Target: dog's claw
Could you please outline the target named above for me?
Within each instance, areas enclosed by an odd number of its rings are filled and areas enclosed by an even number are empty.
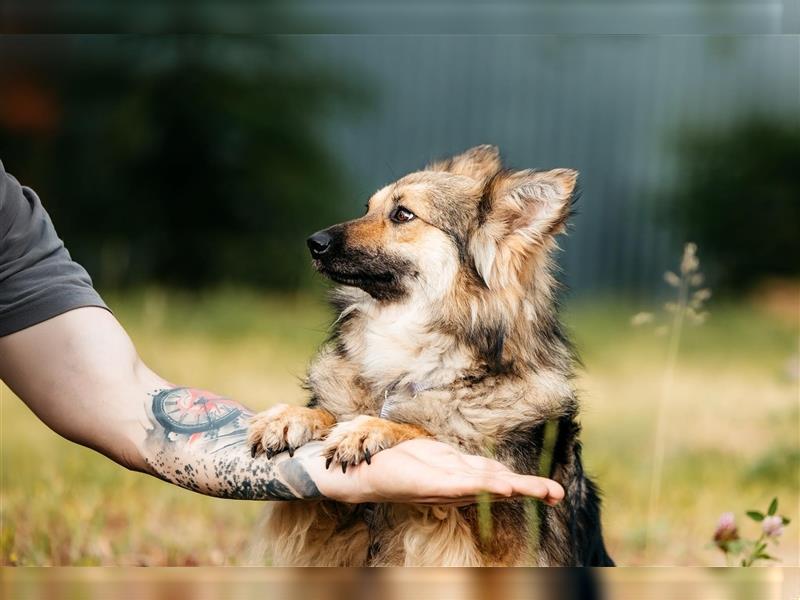
[[[294,456],[295,448],[292,446],[288,446],[288,453],[290,457],[292,457]]]
[[[251,448],[251,458],[255,458],[257,454],[257,446],[255,445],[254,444]]]
[[[348,464],[344,462],[341,464],[342,472],[345,473],[346,473],[347,465]]]
[[[371,454],[369,450],[365,448],[364,451],[364,457],[367,464],[370,465],[371,463]]]
[[[275,452],[270,449],[268,449],[267,448],[266,453],[267,458],[271,460],[275,454]]]
[[[326,470],[329,469],[333,459],[334,458],[330,457],[328,458],[327,459],[325,465]]]

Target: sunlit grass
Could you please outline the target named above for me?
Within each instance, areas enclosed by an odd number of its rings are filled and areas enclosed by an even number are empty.
[[[686,331],[677,365],[667,429],[663,484],[653,560],[661,564],[721,564],[721,557],[706,546],[721,511],[741,512],[779,495],[784,512],[793,520],[776,554],[787,564],[798,564],[797,510],[800,464],[798,384],[787,370],[787,362],[797,351],[797,324],[776,319],[745,303],[716,303],[707,325]],[[206,498],[123,469],[91,451],[66,442],[47,429],[2,385],[2,530],[0,544],[3,564],[246,564],[262,508],[259,503]],[[149,291],[107,298],[148,364],[171,381],[209,388],[236,398],[258,410],[277,402],[304,402],[304,394],[297,383],[316,347],[326,336],[329,315],[322,302],[311,296],[280,297],[230,290],[195,296]],[[586,366],[577,382],[583,399],[584,455],[587,468],[604,490],[604,526],[610,553],[622,565],[643,562],[654,416],[666,351],[664,339],[628,325],[630,316],[642,307],[610,300],[569,304],[565,316]]]

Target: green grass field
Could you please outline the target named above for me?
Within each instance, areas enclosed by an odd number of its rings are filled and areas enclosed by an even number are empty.
[[[610,301],[568,305],[565,317],[586,366],[577,381],[583,401],[585,463],[604,491],[604,524],[610,553],[620,564],[723,565],[722,555],[707,545],[720,512],[764,508],[775,494],[780,497],[781,511],[793,520],[775,553],[787,565],[798,565],[800,487],[800,392],[790,362],[799,360],[797,318],[781,318],[751,304],[710,305],[711,320],[686,332],[667,412],[667,447],[656,543],[644,554],[645,529],[656,410],[665,365],[666,339],[628,325],[631,314],[644,307]],[[148,565],[251,564],[263,506],[258,503],[207,498],[125,470],[93,452],[62,440],[43,425],[0,383],[2,398],[2,530],[0,537],[3,565]],[[228,394],[259,410],[277,402],[304,402],[299,380],[316,346],[324,339],[330,313],[314,298],[263,296],[248,292],[222,291],[198,297],[152,291],[107,299],[147,362],[167,379]],[[741,523],[742,533],[750,533],[749,524]]]

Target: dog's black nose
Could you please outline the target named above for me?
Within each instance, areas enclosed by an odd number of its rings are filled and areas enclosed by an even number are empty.
[[[327,231],[320,231],[310,236],[307,240],[307,244],[313,257],[316,258],[321,256],[331,247],[332,237]]]

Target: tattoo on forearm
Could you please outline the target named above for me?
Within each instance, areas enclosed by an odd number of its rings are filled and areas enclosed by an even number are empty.
[[[253,500],[289,500],[320,497],[320,492],[303,465],[306,460],[321,459],[320,444],[309,444],[293,457],[284,454],[268,459],[264,456],[253,458],[247,443],[248,422],[254,413],[237,402],[204,390],[182,387],[174,387],[156,391],[153,395],[148,407],[153,426],[147,437],[148,463],[161,477],[182,487],[212,496]]]

